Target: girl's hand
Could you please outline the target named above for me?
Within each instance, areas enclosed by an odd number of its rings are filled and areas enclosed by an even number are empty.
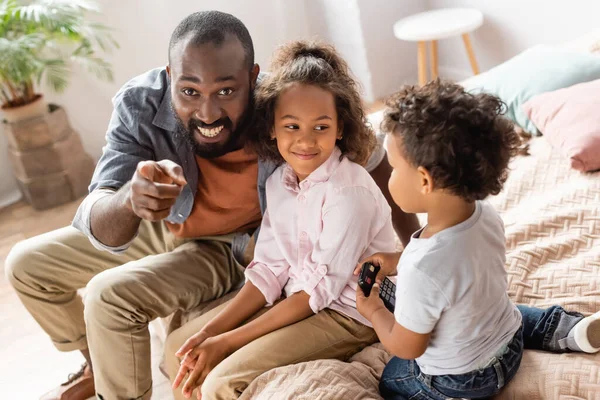
[[[215,336],[215,335],[208,331],[204,329],[190,337],[180,348],[175,354],[177,357],[181,357],[187,354],[191,350],[198,346],[210,337]]]
[[[380,267],[380,271],[378,273],[376,277],[376,282],[381,284],[386,276],[396,275],[397,271],[397,266],[400,260],[401,252],[396,252],[388,253],[380,252],[382,253],[377,253],[359,262],[357,266],[354,271],[354,275],[359,275],[362,266],[365,262],[369,262],[375,265]]]
[[[372,321],[373,314],[381,309],[386,309],[382,299],[379,296],[379,283],[375,283],[372,287],[369,297],[365,296],[361,288],[357,286],[356,291],[356,299],[357,309],[361,315],[363,315],[367,320]]]
[[[182,388],[182,393],[186,398],[190,398],[195,388],[198,388],[198,399],[201,398],[200,388],[206,377],[215,367],[231,353],[230,349],[225,336],[219,335],[220,336],[209,337],[202,341],[202,343],[190,350],[181,361],[180,368],[173,384],[175,390],[188,374],[188,377]]]

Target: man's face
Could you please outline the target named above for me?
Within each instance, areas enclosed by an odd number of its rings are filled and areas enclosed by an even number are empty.
[[[205,158],[212,158],[221,156],[240,147],[240,133],[251,116],[252,94],[259,71],[258,64],[249,69],[244,50],[236,36],[229,35],[220,46],[210,43],[196,45],[183,38],[171,51],[168,70],[171,81],[172,107],[179,121],[178,131],[192,146],[196,154]]]

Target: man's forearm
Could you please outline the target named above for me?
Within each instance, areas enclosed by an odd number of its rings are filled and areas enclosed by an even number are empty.
[[[394,229],[404,246],[406,246],[410,240],[411,235],[421,227],[415,214],[405,213],[399,206],[395,204],[393,199],[389,191],[388,184],[392,171],[392,167],[385,156],[379,166],[372,171],[371,175],[382,192],[392,210],[392,220]]]
[[[123,187],[113,194],[99,199],[92,207],[90,217],[90,228],[93,236],[104,245],[112,247],[119,247],[129,242],[134,237],[138,230],[141,220],[132,210],[129,204],[128,192],[130,183],[126,183]]]

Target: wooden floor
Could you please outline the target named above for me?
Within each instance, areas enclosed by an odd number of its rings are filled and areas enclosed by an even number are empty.
[[[63,353],[57,351],[45,334],[24,308],[6,280],[4,272],[4,261],[12,246],[21,240],[68,225],[75,214],[79,201],[75,201],[46,211],[37,211],[24,203],[20,202],[0,210],[0,358],[0,399],[31,400],[37,399],[46,392],[66,380],[69,373],[76,372],[83,360],[79,352]],[[152,363],[154,382],[154,386],[152,399],[163,400],[172,400],[169,383],[157,368],[162,350],[159,342],[153,334],[153,357]]]

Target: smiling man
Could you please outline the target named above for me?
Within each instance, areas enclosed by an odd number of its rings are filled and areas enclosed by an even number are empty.
[[[150,71],[128,82],[114,97],[114,110],[106,136],[107,142],[91,183],[90,192],[77,211],[72,225],[22,242],[13,248],[5,263],[7,276],[25,306],[60,351],[80,350],[87,361],[81,370],[42,399],[83,400],[97,393],[99,399],[149,399],[152,391],[149,322],[179,310],[190,310],[203,302],[223,296],[243,283],[244,267],[252,257],[253,244],[265,207],[264,184],[275,166],[260,162],[255,155],[244,150],[244,134],[249,130],[253,108],[253,91],[259,79],[259,66],[255,64],[252,40],[243,23],[229,14],[211,11],[192,14],[179,24],[171,37],[168,66]],[[391,170],[381,145],[366,166],[390,200],[387,183]],[[406,215],[391,202],[396,230],[404,241],[419,227],[414,215]],[[85,306],[77,290],[86,287]]]

